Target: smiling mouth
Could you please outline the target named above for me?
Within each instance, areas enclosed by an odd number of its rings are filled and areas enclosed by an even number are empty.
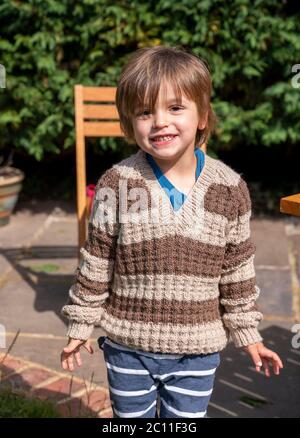
[[[161,145],[170,143],[178,136],[176,135],[169,135],[171,136],[166,136],[152,137],[150,140],[150,142],[157,145]]]

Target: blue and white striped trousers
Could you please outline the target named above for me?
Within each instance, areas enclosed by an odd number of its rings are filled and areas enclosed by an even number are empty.
[[[106,364],[109,387],[114,417],[127,418],[182,418],[197,418],[206,417],[207,408],[213,389],[215,372],[220,362],[220,353],[193,355],[179,355],[151,353],[133,349],[116,343],[105,337],[99,337],[98,342],[99,346],[103,351]],[[159,416],[157,412],[157,397],[160,401]]]

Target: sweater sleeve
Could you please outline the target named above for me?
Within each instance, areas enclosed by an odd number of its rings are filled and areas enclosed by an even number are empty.
[[[231,200],[233,204],[232,213],[228,223],[226,247],[221,276],[219,284],[220,302],[223,307],[223,322],[228,329],[232,339],[236,347],[246,346],[257,342],[261,342],[262,338],[257,327],[263,316],[259,310],[256,302],[260,292],[260,290],[256,283],[256,278],[254,264],[254,260],[256,247],[251,239],[250,232],[251,202],[249,191],[246,182],[240,177],[238,186],[234,188],[234,193],[231,193]]]
[[[69,324],[67,336],[76,339],[87,340],[91,335],[95,326],[101,318],[101,306],[109,295],[113,274],[115,258],[116,244],[118,233],[118,223],[117,218],[118,214],[117,203],[118,191],[113,189],[112,185],[114,177],[112,172],[108,170],[102,176],[97,183],[88,225],[88,234],[84,246],[80,248],[81,259],[78,267],[76,268],[74,281],[69,290],[68,300],[61,310],[62,315],[66,316],[69,320]]]

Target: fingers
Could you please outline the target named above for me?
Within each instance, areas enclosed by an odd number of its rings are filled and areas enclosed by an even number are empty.
[[[262,366],[264,367],[265,375],[269,378],[271,375],[270,370],[270,366],[272,366],[275,375],[279,375],[280,369],[283,369],[283,364],[279,356],[274,352],[265,347],[262,343],[257,343],[255,344],[251,344],[245,347],[245,351],[250,355],[255,366],[256,371],[259,372]]]
[[[72,371],[74,370],[73,353],[74,352],[68,353],[67,353],[63,350],[62,354],[61,355],[61,362],[62,368],[66,370]],[[79,352],[78,351],[74,353],[76,354],[75,355]],[[77,359],[76,360],[77,362]]]
[[[82,361],[80,353],[80,347],[82,346],[91,354],[95,353],[91,345],[91,341],[89,339],[85,341],[70,338],[69,342],[67,346],[63,348],[61,355],[61,365],[64,370],[74,371],[74,358],[78,367],[82,366]]]
[[[280,369],[280,367],[278,363],[276,362],[274,362],[273,365],[273,370],[274,374],[279,375]]]
[[[256,349],[249,349],[249,353],[255,366],[257,372],[260,372],[260,368],[263,366],[262,361],[259,354]]]
[[[63,350],[61,354],[61,365],[64,370],[74,371],[74,367],[73,354],[74,354],[76,361],[77,365],[80,366],[82,365],[81,357],[79,352],[80,346],[83,342],[82,340],[72,339],[70,339],[68,344],[67,346],[63,348]]]
[[[263,364],[265,372],[265,375],[268,377],[270,377],[270,371],[269,364],[268,360],[264,359],[262,359]]]
[[[281,360],[277,354],[273,352],[272,353],[271,358],[273,369],[274,374],[279,375],[280,369],[283,368],[283,365]]]
[[[281,364],[277,361],[272,359],[270,362],[268,359],[262,359],[265,371],[265,375],[268,377],[270,377],[271,373],[270,372],[270,364],[273,368],[273,371],[275,375],[279,375],[280,371],[281,370],[279,369],[284,367],[279,365]]]
[[[275,353],[273,353],[273,357],[272,358],[274,365],[273,365],[275,369],[275,365],[278,370],[278,375],[279,373],[279,368],[283,368],[283,364],[279,356]]]
[[[80,356],[80,351],[76,351],[74,354],[75,359],[78,366],[80,367],[82,365],[81,354]]]
[[[281,361],[279,357],[275,354],[276,357],[274,358],[272,358],[272,362],[273,370],[274,374],[279,375],[280,371],[283,367],[282,361]]]
[[[84,345],[84,348],[91,354],[95,353],[94,352],[93,347],[92,348],[91,344],[89,340],[87,340]]]
[[[262,364],[262,362],[260,361],[256,362],[255,363],[255,367],[257,372],[260,372]]]
[[[62,353],[61,364],[63,369],[66,370],[72,371],[74,370],[73,359],[72,355],[67,356],[62,355],[65,353]]]
[[[284,368],[283,367],[283,364],[280,358],[276,353],[271,350],[265,348],[261,353],[260,351],[260,356],[268,361],[269,364],[270,362],[273,368],[273,371],[275,375],[279,375],[280,369]]]
[[[74,368],[73,355],[70,355],[67,359],[67,366],[69,370],[70,371],[74,371]]]
[[[71,339],[66,347],[64,347],[63,352],[68,354],[69,353],[73,352],[77,347],[83,343],[83,341],[75,339]]]

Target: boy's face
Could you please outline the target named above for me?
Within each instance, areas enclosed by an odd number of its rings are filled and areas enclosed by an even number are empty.
[[[165,83],[160,89],[153,115],[146,107],[133,117],[132,122],[136,141],[140,148],[159,159],[171,159],[179,156],[188,149],[193,153],[195,146],[195,140],[197,129],[203,129],[206,124],[206,120],[200,119],[197,107],[195,102],[189,99],[184,95],[182,97],[182,105],[176,102],[175,94],[171,86]],[[156,138],[167,134],[171,134],[171,138]]]

